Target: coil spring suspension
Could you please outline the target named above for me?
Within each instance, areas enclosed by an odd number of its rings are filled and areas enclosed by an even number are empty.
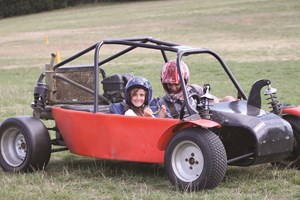
[[[264,94],[265,96],[269,96],[266,100],[270,102],[268,104],[271,106],[268,108],[272,108],[271,109],[270,113],[271,112],[278,115],[279,114],[281,114],[282,106],[278,100],[277,101],[277,97],[276,94],[277,90],[276,88],[272,88],[269,84]]]
[[[202,119],[210,119],[211,116],[209,108],[207,109],[203,109],[199,111],[199,114]]]
[[[210,100],[213,100],[213,96],[210,93],[210,89],[211,89],[209,84],[204,84],[204,85],[203,89],[204,93],[205,94],[200,97],[202,105],[202,109],[199,112],[199,113],[201,117],[201,118],[206,119],[210,119],[211,115],[210,110]]]
[[[47,94],[48,88],[47,90],[47,85],[43,83],[38,83],[34,90],[34,100],[31,105],[31,106],[34,110],[33,114],[36,118],[40,118],[41,113],[44,111],[46,104]]]

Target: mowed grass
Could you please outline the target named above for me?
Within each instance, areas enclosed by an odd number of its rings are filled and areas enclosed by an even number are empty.
[[[33,90],[39,75],[43,70],[44,64],[50,62],[50,54],[59,50],[62,60],[101,40],[107,38],[119,38],[149,36],[172,42],[195,47],[206,47],[215,51],[225,60],[247,94],[254,81],[265,77],[272,81],[272,86],[277,88],[279,100],[284,103],[300,105],[299,77],[300,73],[300,2],[294,0],[254,1],[230,0],[226,1],[181,0],[177,1],[154,1],[114,4],[92,5],[0,20],[0,121],[12,116],[31,115],[32,111],[30,104],[33,99]],[[180,192],[168,181],[164,173],[164,166],[149,164],[107,161],[73,155],[68,152],[53,153],[50,162],[44,171],[25,174],[10,174],[0,170],[0,199],[300,199],[300,171],[291,169],[282,170],[274,168],[270,164],[248,167],[228,167],[226,176],[217,189],[192,193]],[[107,69],[107,73],[132,72],[137,75],[145,75],[151,82],[155,96],[161,96],[163,91],[159,81],[159,73],[162,59],[152,52],[145,52],[122,58],[114,63],[116,68]],[[225,77],[216,69],[217,64],[205,56],[201,62],[192,60],[188,63],[191,71],[191,82],[201,84],[215,80],[212,84],[213,93],[222,96],[232,92]],[[79,61],[85,63],[93,63],[91,53]],[[47,35],[49,44],[44,43]],[[108,49],[105,55],[111,53]]]

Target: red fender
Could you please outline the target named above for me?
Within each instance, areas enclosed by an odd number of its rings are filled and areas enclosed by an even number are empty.
[[[285,114],[289,114],[293,115],[298,116],[300,117],[300,106],[297,106],[293,107],[286,107],[282,109],[282,113]]]
[[[200,120],[186,121],[182,121],[179,123],[173,125],[166,130],[160,138],[158,142],[158,146],[159,150],[164,151],[170,139],[171,139],[175,132],[176,132],[182,129],[191,127],[192,126],[200,126],[204,128],[214,128],[212,127],[220,128],[221,126],[219,123],[212,121],[204,119],[198,119]]]

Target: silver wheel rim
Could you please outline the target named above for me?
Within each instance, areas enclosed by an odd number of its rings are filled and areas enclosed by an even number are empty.
[[[191,141],[182,141],[175,147],[173,152],[172,155],[171,161],[173,170],[177,178],[178,178],[183,181],[187,182],[191,182],[197,179],[201,174],[203,170],[204,163],[204,159],[203,154],[201,150],[198,145]]]
[[[27,144],[24,136],[19,129],[15,128],[10,128],[5,131],[2,136],[1,141],[1,153],[3,158],[7,164],[13,167],[16,167],[21,165],[25,159],[27,154]]]

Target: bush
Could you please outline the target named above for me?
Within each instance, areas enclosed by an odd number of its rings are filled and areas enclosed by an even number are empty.
[[[75,6],[83,4],[100,3],[126,2],[129,1],[138,1],[136,0],[0,0],[0,18],[10,17],[15,16],[41,12],[46,11],[50,11],[54,9],[58,9],[67,7],[71,6]]]
[[[54,9],[58,9],[63,8],[70,6],[75,6],[81,4],[99,3],[102,2],[112,2],[115,0],[0,0],[0,18],[22,15],[41,12],[46,11],[50,11]]]
[[[6,0],[1,0],[1,7],[2,9],[0,15],[2,17],[8,17],[27,14],[34,13],[51,10],[53,9],[53,0]]]

